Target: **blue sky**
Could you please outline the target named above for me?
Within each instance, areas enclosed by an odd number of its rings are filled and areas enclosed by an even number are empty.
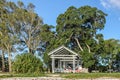
[[[99,32],[103,34],[105,39],[109,39],[112,38],[119,39],[120,41],[120,0],[19,0],[20,1],[24,2],[26,4],[30,3],[30,2],[34,4],[36,6],[35,8],[35,12],[42,18],[44,23],[51,25],[55,25],[54,26],[56,25],[56,20],[59,14],[64,13],[68,7],[73,6],[77,7],[77,8],[82,6],[89,5],[93,7],[96,7],[104,12],[108,14],[107,18],[106,16],[106,21],[108,22],[106,22],[104,30],[103,30]],[[14,2],[19,1],[17,0],[7,0],[10,1],[16,1]]]

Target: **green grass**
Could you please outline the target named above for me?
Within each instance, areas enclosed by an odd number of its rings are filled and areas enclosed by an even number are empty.
[[[14,77],[40,77],[47,76],[43,73],[37,74],[31,74],[33,73],[29,74],[13,74]]]
[[[12,75],[0,75],[0,78],[4,78],[13,77]]]
[[[79,73],[75,74],[61,74],[61,76],[65,78],[76,79],[84,79],[82,78],[87,79],[89,79],[87,78],[92,79],[96,78],[105,77],[116,78],[120,78],[120,73]]]
[[[2,75],[0,75],[0,78],[4,78],[13,77],[40,77],[47,76],[43,73],[37,74],[31,74],[33,73],[29,74],[31,73],[27,74],[29,73],[23,74],[11,74],[9,73],[5,74],[7,73],[2,73]],[[0,74],[1,74],[1,73],[0,72]]]
[[[91,79],[103,77],[117,78],[120,78],[120,73],[69,73],[71,74],[67,73],[66,74],[64,73],[59,73],[60,77],[74,79]],[[29,74],[12,74],[6,73],[2,73],[2,75],[0,75],[0,78],[4,78],[13,77],[46,77],[51,75],[53,74],[47,74],[43,73],[37,74],[31,74],[33,73]],[[1,74],[1,73],[0,72],[0,74]]]

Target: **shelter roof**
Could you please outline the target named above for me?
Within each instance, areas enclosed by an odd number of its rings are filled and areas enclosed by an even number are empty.
[[[48,55],[73,55],[78,56],[78,54],[70,49],[64,46],[61,46],[48,53]]]

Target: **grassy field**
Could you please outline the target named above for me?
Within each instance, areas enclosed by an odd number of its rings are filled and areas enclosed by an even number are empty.
[[[82,78],[87,79],[89,79],[87,78],[91,79],[104,77],[115,78],[120,78],[120,73],[79,73],[75,74],[61,74],[61,76],[65,78],[68,78],[73,79],[71,78],[78,79],[84,79]]]
[[[66,73],[54,74],[43,74],[45,73],[37,74],[14,74],[4,73],[0,73],[0,78],[4,78],[8,77],[6,78],[11,77],[47,77],[51,75],[59,75],[59,77],[67,78],[72,79],[93,79],[98,78],[105,77],[109,78],[107,77],[112,78],[120,78],[120,73],[73,73],[75,74],[71,73],[70,74],[68,73],[64,74]]]
[[[16,74],[4,73],[0,73],[0,78],[4,78],[13,77],[42,77],[47,76],[43,73],[39,74]]]

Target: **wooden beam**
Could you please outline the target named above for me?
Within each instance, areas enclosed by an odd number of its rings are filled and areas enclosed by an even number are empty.
[[[61,56],[65,57],[68,56],[72,57],[77,55],[51,55],[51,57],[56,57],[58,56],[63,57]]]
[[[64,46],[63,45],[64,48],[75,55],[79,55],[77,53],[68,48]]]
[[[73,57],[51,57],[49,58],[61,59],[73,59]],[[76,57],[75,56],[75,58],[76,58]]]
[[[63,55],[71,55],[69,54],[74,55],[67,50],[63,48],[64,49],[61,49],[53,53],[52,55],[60,55],[58,54]]]
[[[50,55],[59,50],[63,48],[63,46],[59,47],[47,54]]]
[[[72,62],[73,60],[74,59],[69,60],[71,59],[67,60],[59,60],[61,61],[65,61]],[[77,61],[79,60],[74,60]]]
[[[60,71],[62,68],[62,64],[60,60]]]

